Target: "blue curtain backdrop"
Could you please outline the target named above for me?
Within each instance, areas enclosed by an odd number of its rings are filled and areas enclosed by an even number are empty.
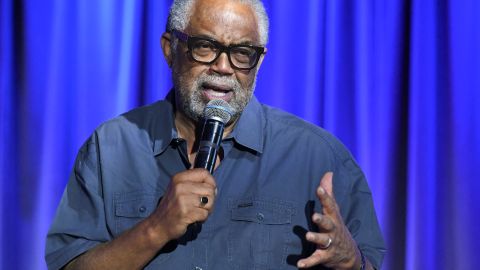
[[[479,0],[321,0],[289,1],[269,0],[264,2],[271,19],[269,50],[260,73],[256,94],[262,102],[282,108],[330,130],[346,144],[364,169],[373,192],[379,219],[389,248],[383,269],[476,269],[480,263],[480,195],[480,5]],[[0,269],[46,269],[43,256],[46,233],[65,185],[78,148],[96,126],[102,122],[134,107],[161,99],[171,87],[170,75],[160,50],[159,38],[164,29],[169,1],[118,1],[114,0],[88,1],[0,0],[0,219]]]

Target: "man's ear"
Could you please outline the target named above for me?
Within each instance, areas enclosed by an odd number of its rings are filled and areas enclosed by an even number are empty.
[[[168,32],[166,32],[162,34],[160,42],[161,42],[162,52],[163,50],[164,57],[169,67],[171,67],[173,59],[172,58],[172,52],[171,39],[172,37],[170,33]]]

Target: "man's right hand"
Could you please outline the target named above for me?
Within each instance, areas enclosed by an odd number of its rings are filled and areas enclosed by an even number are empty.
[[[216,193],[216,184],[212,175],[206,169],[193,169],[177,173],[172,179],[166,191],[157,208],[149,218],[156,226],[155,227],[166,235],[169,240],[177,239],[182,236],[186,232],[188,225],[206,220],[213,209]],[[202,204],[199,199],[204,196],[208,198],[208,203]]]
[[[143,268],[167,242],[180,238],[186,231],[189,224],[205,221],[213,208],[216,192],[216,184],[212,175],[204,169],[193,169],[176,174],[172,179],[166,191],[157,208],[149,217],[111,241],[101,244],[72,260],[64,269],[136,269]],[[200,200],[202,196],[208,197],[208,203],[202,204]]]

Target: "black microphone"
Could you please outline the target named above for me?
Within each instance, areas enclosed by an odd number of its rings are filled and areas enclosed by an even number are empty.
[[[194,168],[204,168],[213,174],[214,167],[223,133],[225,124],[229,122],[233,114],[233,108],[225,101],[220,99],[216,99],[208,102],[204,110],[204,123],[199,144],[198,152],[197,153],[194,164]]]

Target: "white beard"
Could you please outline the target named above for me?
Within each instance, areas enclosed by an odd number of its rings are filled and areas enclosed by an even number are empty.
[[[229,77],[210,75],[203,73],[189,85],[188,84],[189,79],[181,75],[172,73],[177,98],[180,99],[176,102],[182,107],[176,109],[181,109],[188,117],[198,122],[203,116],[204,109],[209,100],[205,99],[202,93],[203,89],[202,86],[204,83],[219,84],[223,86],[227,86],[232,89],[233,93],[232,99],[228,103],[233,109],[232,121],[233,120],[237,119],[240,115],[252,97],[256,84],[256,75],[250,87],[244,90],[236,79]]]

